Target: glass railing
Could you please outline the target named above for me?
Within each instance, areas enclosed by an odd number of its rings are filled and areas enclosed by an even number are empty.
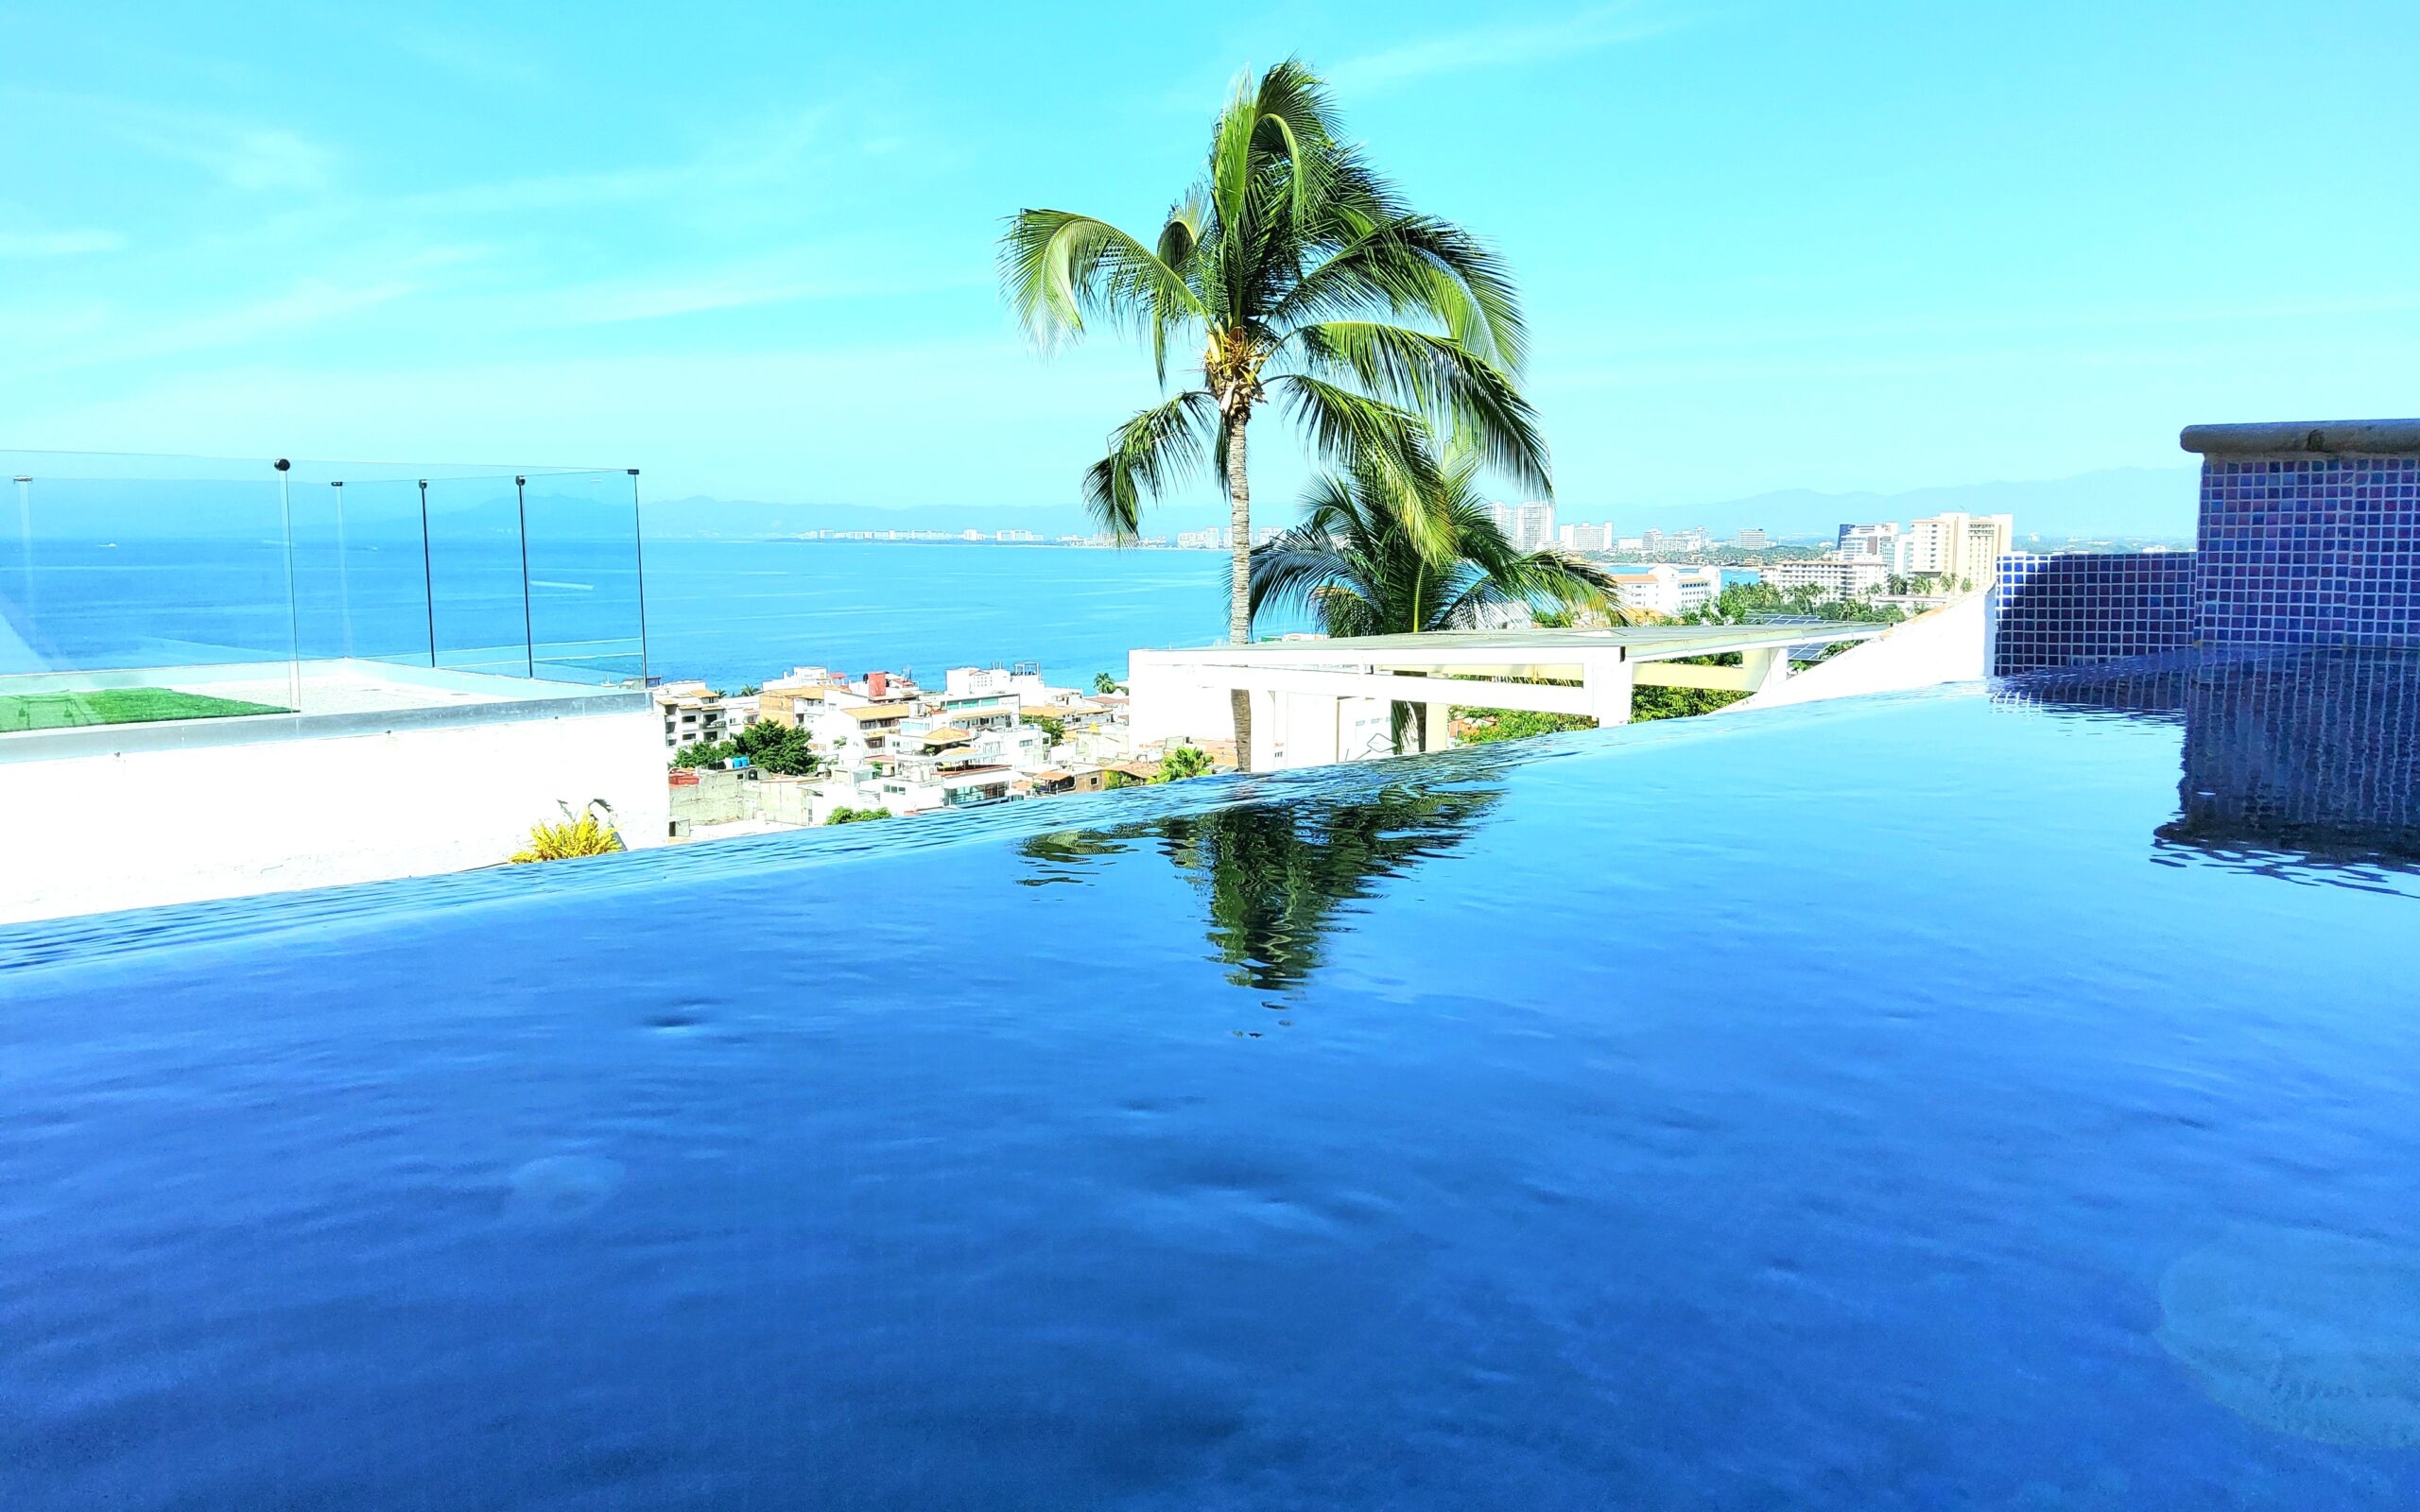
[[[357,713],[398,707],[546,696],[562,684],[642,688],[648,676],[635,470],[582,471],[0,452],[0,735],[78,726],[290,713]]]

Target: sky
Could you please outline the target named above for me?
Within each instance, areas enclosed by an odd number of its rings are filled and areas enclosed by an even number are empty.
[[[1146,356],[1107,335],[1043,358],[1007,318],[992,268],[1001,217],[1028,204],[1094,212],[1148,235],[1198,168],[1210,119],[1240,69],[1298,54],[1329,77],[1349,128],[1416,204],[1495,241],[1520,279],[1536,341],[1524,386],[1542,414],[1566,519],[1795,489],[1883,490],[2184,464],[2175,434],[2187,422],[2420,414],[2420,99],[2400,61],[2420,55],[2420,5],[2386,4],[1771,3],[1241,5],[1166,13],[1100,6],[127,5],[0,5],[0,447],[640,467],[653,494],[881,505],[1065,505],[1111,423],[1157,396]],[[1255,494],[1285,497],[1302,479],[1298,446],[1274,424],[1255,426]]]

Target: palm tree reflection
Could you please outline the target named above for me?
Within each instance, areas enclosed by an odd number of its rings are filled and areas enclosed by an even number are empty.
[[[1059,832],[1027,840],[1020,849],[1038,868],[1030,885],[1071,880],[1095,857],[1130,849],[1128,842],[1154,843],[1194,888],[1206,907],[1206,938],[1236,986],[1278,992],[1300,985],[1322,965],[1325,944],[1355,902],[1374,896],[1377,884],[1457,845],[1501,798],[1500,789],[1388,787],[1357,799],[1298,800],[1235,807],[1101,831]]]

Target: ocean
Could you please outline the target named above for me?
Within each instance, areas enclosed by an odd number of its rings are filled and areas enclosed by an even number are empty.
[[[650,669],[668,678],[698,678],[725,688],[760,680],[801,663],[858,673],[878,667],[936,680],[948,666],[1032,661],[1056,683],[1087,685],[1098,671],[1124,679],[1129,648],[1211,644],[1225,637],[1228,557],[1217,552],[973,544],[913,544],[779,541],[678,541],[648,544],[645,565]]]
[[[1227,557],[1219,552],[953,543],[883,543],[735,540],[648,541],[644,575],[648,672],[733,690],[809,664],[857,674],[878,667],[934,680],[950,665],[1032,662],[1062,685],[1088,685],[1100,671],[1124,679],[1129,649],[1211,644],[1224,638]],[[0,637],[0,673],[281,659],[299,637],[305,657],[357,655],[416,661],[435,631],[449,665],[488,665],[462,648],[503,647],[517,663],[525,627],[517,549],[497,535],[438,534],[426,571],[438,588],[432,615],[417,531],[356,529],[340,561],[330,541],[297,540],[297,613],[287,613],[285,553],[276,540],[35,541],[31,575],[13,552],[0,574],[0,613],[24,638]],[[636,611],[627,545],[532,543],[530,611],[543,662],[553,648],[635,646]],[[1303,622],[1263,622],[1264,634],[1310,627]]]

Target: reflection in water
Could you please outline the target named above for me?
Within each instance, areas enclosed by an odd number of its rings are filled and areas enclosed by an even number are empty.
[[[2183,766],[2177,816],[2157,831],[2159,842],[2235,863],[2284,857],[2299,868],[2420,869],[2420,654],[2386,650],[2331,649],[2171,659],[2014,681],[2007,696],[2021,701],[2101,709],[2184,725]]]
[[[1099,831],[1059,832],[1027,840],[1021,851],[1037,868],[1031,885],[1078,880],[1090,858],[1128,850],[1132,842],[1154,842],[1201,895],[1208,914],[1207,937],[1236,985],[1265,990],[1284,990],[1302,984],[1321,964],[1322,945],[1347,903],[1373,896],[1374,885],[1456,845],[1501,796],[1495,788],[1391,786],[1351,799],[1300,800],[1249,805]]]

